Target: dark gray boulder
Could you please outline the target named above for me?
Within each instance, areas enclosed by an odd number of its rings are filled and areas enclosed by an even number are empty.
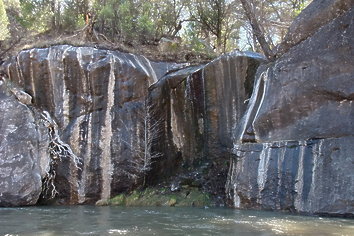
[[[303,140],[317,138],[339,137],[354,134],[354,125],[353,121],[354,113],[353,101],[354,97],[354,69],[353,65],[354,61],[354,37],[354,25],[353,20],[354,14],[352,9],[342,16],[337,18],[327,25],[321,28],[311,37],[292,49],[272,64],[261,68],[258,73],[258,78],[248,112],[244,119],[247,123],[240,126],[238,137],[242,140],[242,136],[248,132],[253,133],[257,142],[268,142],[284,140]]]
[[[0,78],[0,171],[0,206],[16,206],[33,205],[37,203],[42,190],[42,179],[45,175],[46,169],[48,165],[48,158],[46,141],[47,137],[45,132],[38,123],[33,112],[25,105],[16,99],[8,87],[5,81]],[[26,97],[25,93],[21,93],[19,89],[16,92]]]

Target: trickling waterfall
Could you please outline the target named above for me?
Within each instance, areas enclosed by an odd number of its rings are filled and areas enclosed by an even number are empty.
[[[91,160],[91,151],[92,143],[91,145],[92,135],[92,131],[91,126],[92,128],[91,118],[91,114],[86,115],[87,129],[87,139],[88,141],[86,149],[86,157],[83,163],[82,171],[80,180],[79,184],[78,195],[78,203],[84,203],[86,199],[87,177],[88,179],[89,169],[89,164]]]
[[[295,185],[295,190],[296,194],[295,198],[295,202],[294,204],[296,208],[301,209],[303,208],[303,203],[302,199],[304,183],[304,163],[305,151],[305,147],[306,143],[302,141],[300,142],[299,143],[300,151],[298,159],[299,160],[298,167],[298,171],[296,176]]]
[[[248,129],[252,128],[254,118],[256,117],[261,107],[261,105],[260,105],[264,99],[266,88],[266,83],[268,74],[268,70],[266,70],[261,73],[259,77],[256,78],[254,86],[254,91],[248,101],[248,106],[246,111],[244,115],[241,120],[240,124],[238,124],[238,130],[236,133],[235,140],[242,142],[254,141],[256,140],[251,140],[257,138],[251,136],[256,134],[246,133]]]

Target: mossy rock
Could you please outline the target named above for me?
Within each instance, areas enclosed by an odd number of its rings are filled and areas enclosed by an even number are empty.
[[[97,206],[105,206],[110,205],[110,204],[109,200],[101,200],[103,199],[99,200],[94,204]]]
[[[121,195],[118,195],[108,201],[109,205],[125,206],[123,205],[127,204],[125,202],[125,195],[123,194],[119,194]]]
[[[129,194],[121,194],[109,200],[108,203],[111,205],[126,206],[195,206],[197,207],[210,206],[211,202],[211,198],[208,194],[204,193],[197,188],[184,186],[181,191],[177,192],[172,192],[162,188],[148,188],[142,191],[135,191]]]
[[[175,206],[177,202],[177,199],[175,198],[171,198],[168,202],[168,206]]]

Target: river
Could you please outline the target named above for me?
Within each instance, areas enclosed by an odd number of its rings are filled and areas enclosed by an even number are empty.
[[[354,219],[331,218],[294,215],[276,212],[235,210],[223,208],[185,208],[163,207],[133,207],[129,208],[121,207],[70,206],[39,206],[34,207],[14,208],[0,208],[0,235],[44,235],[50,236],[59,235],[184,235],[245,235],[249,236],[288,235],[354,235]]]

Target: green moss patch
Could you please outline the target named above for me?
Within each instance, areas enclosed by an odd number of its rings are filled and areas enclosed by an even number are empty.
[[[183,186],[181,190],[177,192],[172,192],[164,188],[148,188],[144,190],[140,191],[134,191],[129,194],[121,194],[116,196],[108,201],[108,205],[127,206],[191,206],[201,207],[206,206],[210,206],[211,200],[209,194],[204,193],[195,187],[189,187]]]

